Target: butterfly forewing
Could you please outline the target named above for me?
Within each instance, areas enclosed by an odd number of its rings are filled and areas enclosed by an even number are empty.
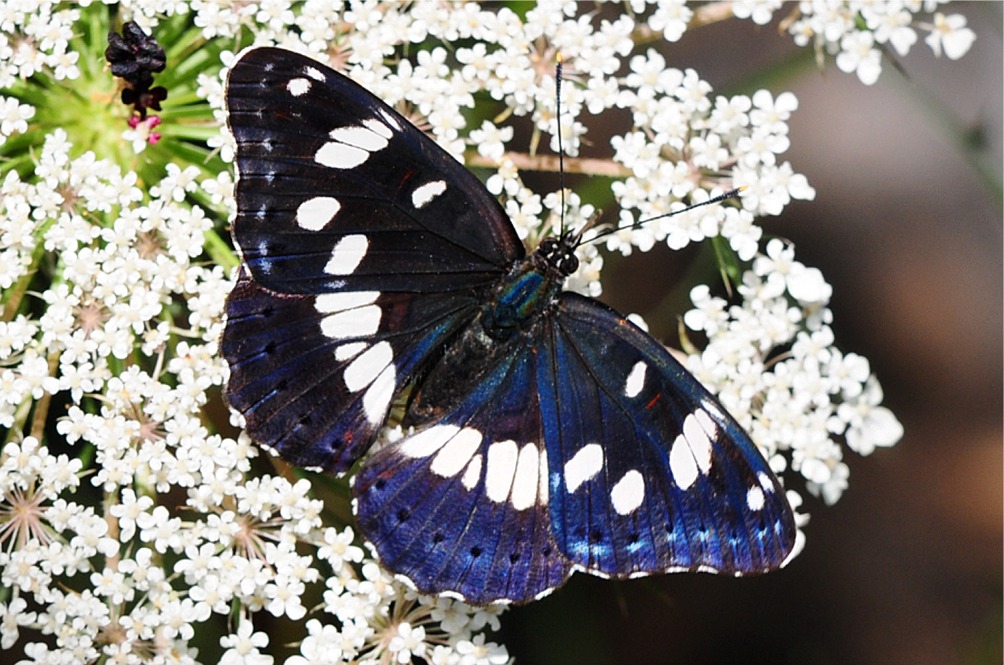
[[[408,291],[427,293],[477,289],[495,281],[500,271],[525,254],[522,245],[498,203],[469,171],[387,105],[344,76],[304,56],[280,49],[262,48],[246,51],[230,71],[226,94],[229,125],[237,141],[237,215],[233,225],[234,237],[255,280],[276,292],[315,293],[345,290]]]
[[[546,343],[542,344],[539,382],[549,458],[563,463],[552,465],[550,509],[555,537],[564,554],[584,569],[604,575],[621,576],[676,570],[699,570],[737,574],[762,572],[780,566],[792,547],[795,531],[791,511],[781,486],[749,438],[719,404],[660,344],[615,312],[593,300],[566,292],[561,296]]]

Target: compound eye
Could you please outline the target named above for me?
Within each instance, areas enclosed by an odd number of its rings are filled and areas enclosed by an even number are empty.
[[[566,276],[570,275],[576,271],[579,265],[579,261],[575,255],[570,253],[560,258],[557,266],[559,271]]]

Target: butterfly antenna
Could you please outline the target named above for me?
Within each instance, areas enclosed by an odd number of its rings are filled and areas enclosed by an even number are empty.
[[[561,126],[561,88],[563,65],[563,58],[559,52],[556,56],[555,78],[556,94],[556,126],[558,146],[559,170],[560,204],[559,229],[559,237],[564,235],[564,221],[566,204],[565,195],[564,169],[563,162],[564,155]]]
[[[610,235],[623,231],[636,229],[650,222],[688,212],[701,207],[718,203],[730,199],[738,197],[741,192],[748,188],[745,186],[741,186],[731,190],[702,202],[694,204],[678,210],[662,214],[641,220],[627,226],[612,228],[597,234],[586,240],[580,241],[579,245],[595,242]]]

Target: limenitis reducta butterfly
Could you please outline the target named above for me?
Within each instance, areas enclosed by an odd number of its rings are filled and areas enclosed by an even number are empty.
[[[473,603],[527,602],[561,585],[574,570],[621,578],[658,572],[701,571],[743,575],[779,567],[794,545],[795,527],[782,487],[750,439],[719,403],[659,343],[604,304],[561,288],[577,265],[575,232],[545,239],[529,257],[500,205],[471,173],[390,107],[351,80],[302,55],[274,48],[254,48],[239,57],[227,81],[228,122],[237,140],[237,213],[232,229],[244,262],[229,300],[222,348],[231,370],[227,398],[245,417],[248,434],[294,464],[343,474],[370,448],[396,399],[408,393],[404,419],[410,435],[369,455],[353,480],[354,506],[360,528],[385,566],[422,592],[451,594]]]

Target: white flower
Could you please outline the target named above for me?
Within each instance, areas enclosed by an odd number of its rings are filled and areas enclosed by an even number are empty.
[[[255,632],[250,621],[242,621],[239,625],[236,633],[227,636],[221,637],[219,641],[220,645],[227,649],[221,658],[220,665],[271,665],[273,658],[268,655],[260,653],[259,649],[266,647],[269,642],[268,634],[261,632]]]
[[[731,3],[732,12],[738,18],[751,18],[753,22],[759,25],[767,25],[771,20],[774,12],[782,6],[781,0],[740,0]]]
[[[408,622],[402,622],[396,626],[396,632],[388,644],[388,650],[394,657],[395,661],[402,664],[411,662],[413,656],[420,657],[424,655],[429,645],[425,642],[425,630],[422,626],[412,627]]]
[[[846,432],[848,447],[862,455],[869,455],[878,447],[888,447],[894,445],[902,438],[904,431],[902,426],[890,410],[880,405],[883,395],[880,385],[874,377],[868,376],[864,389],[857,398],[843,403],[838,408],[838,416],[849,425]]]
[[[836,58],[836,64],[838,68],[846,73],[856,72],[862,83],[870,85],[876,82],[881,72],[881,52],[874,47],[874,37],[872,33],[863,31],[846,34],[840,42],[840,52]]]
[[[456,646],[456,650],[461,656],[460,664],[465,665],[504,665],[509,662],[508,653],[504,646],[490,642],[486,644],[484,634],[479,634],[471,640],[460,641]]]
[[[975,32],[966,27],[966,19],[963,15],[957,14],[946,16],[938,12],[934,17],[934,25],[930,27],[930,32],[924,41],[939,58],[943,52],[950,59],[955,60],[960,58],[968,52],[976,38]]]

